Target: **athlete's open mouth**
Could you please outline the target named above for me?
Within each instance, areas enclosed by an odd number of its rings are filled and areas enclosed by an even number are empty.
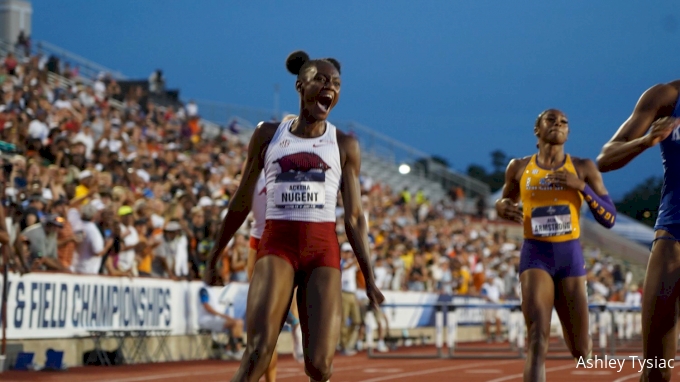
[[[321,110],[322,109],[326,113],[330,108],[332,104],[333,100],[333,96],[329,94],[322,94],[317,97],[317,104]]]

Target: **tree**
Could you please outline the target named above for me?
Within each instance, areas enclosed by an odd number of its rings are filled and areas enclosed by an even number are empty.
[[[503,172],[507,165],[509,161],[508,156],[501,150],[498,149],[491,152],[492,161],[492,165],[494,173]]]
[[[493,193],[503,187],[505,175],[505,169],[508,163],[509,159],[508,155],[501,150],[495,150],[490,153],[492,166],[493,170],[489,173],[484,166],[477,164],[471,164],[467,170],[467,175],[471,177],[479,180],[487,184]]]
[[[447,168],[451,167],[450,166],[448,162],[445,158],[436,155],[432,155],[430,158],[432,161],[440,164]]]
[[[429,173],[428,158],[418,158],[414,163],[413,167],[415,172],[420,173],[421,173],[427,176]]]
[[[488,175],[486,169],[482,166],[476,164],[472,164],[468,167],[467,171],[467,175],[471,177],[479,180],[486,183],[488,180]]]
[[[663,178],[651,176],[635,186],[632,190],[625,194],[623,198],[615,204],[618,212],[632,217],[641,222],[650,226],[654,226],[658,213],[658,207],[661,196],[661,192],[663,184]]]

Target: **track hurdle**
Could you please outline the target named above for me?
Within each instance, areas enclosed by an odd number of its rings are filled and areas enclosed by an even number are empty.
[[[448,307],[448,303],[433,303],[429,304],[383,304],[380,308],[431,308],[435,309],[435,352],[425,353],[416,353],[412,352],[406,353],[378,353],[374,351],[374,341],[373,336],[374,328],[370,325],[366,325],[367,353],[369,358],[386,358],[393,359],[397,358],[406,359],[429,359],[446,358],[443,348],[444,340],[444,320]],[[402,338],[405,340],[408,338]]]
[[[611,312],[611,320],[610,325],[613,329],[610,338],[610,346],[608,350],[613,357],[619,357],[628,358],[631,354],[642,354],[641,311],[641,307],[637,306],[630,306],[610,304],[607,309]]]
[[[524,339],[524,327],[520,304],[514,302],[499,304],[487,303],[465,304],[452,304],[448,307],[447,324],[447,345],[448,351],[447,358],[452,359],[514,359],[523,357],[523,346],[516,346],[523,343]],[[508,341],[498,344],[490,344],[487,346],[469,346],[457,344],[457,332],[460,312],[465,309],[479,309],[483,310],[488,309],[495,311],[502,309],[508,310],[509,314],[505,324],[508,331]]]
[[[382,307],[405,308],[435,308],[435,352],[426,354],[401,353],[391,354],[381,354],[373,351],[373,328],[367,324],[367,333],[368,356],[372,358],[438,358],[461,359],[517,359],[526,357],[527,333],[520,304],[515,302],[500,304],[483,303],[459,304],[447,303],[425,304],[387,304]],[[593,341],[593,354],[612,357],[616,356],[617,352],[627,357],[626,353],[641,353],[641,348],[621,347],[621,338],[629,342],[636,341],[640,331],[635,317],[629,314],[640,311],[639,307],[622,306],[613,304],[589,304],[590,324],[589,330]],[[463,346],[458,340],[458,324],[460,320],[460,314],[466,310],[483,310],[485,309],[506,309],[509,313],[505,321],[508,334],[507,341],[500,344],[489,344],[489,346]],[[550,343],[546,359],[574,359],[562,337],[559,343]],[[562,334],[561,323],[559,323],[558,336]]]

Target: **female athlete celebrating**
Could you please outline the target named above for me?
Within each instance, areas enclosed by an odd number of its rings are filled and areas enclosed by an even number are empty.
[[[608,196],[599,171],[591,160],[572,157],[564,152],[564,145],[567,140],[569,129],[566,116],[558,110],[550,109],[540,114],[535,124],[534,132],[538,139],[538,153],[531,156],[512,160],[507,167],[502,198],[496,202],[496,209],[500,217],[524,224],[524,238],[520,258],[520,278],[522,307],[528,331],[528,353],[524,371],[524,381],[545,381],[545,358],[548,348],[552,310],[555,308],[562,324],[565,340],[572,355],[577,358],[590,356],[592,345],[588,329],[588,303],[586,291],[586,270],[579,240],[580,234],[579,219],[582,200],[585,199],[598,222],[609,229],[614,225],[616,212],[613,204]],[[523,204],[523,211],[516,204],[521,200]]]
[[[643,357],[648,360],[655,359],[675,359],[678,335],[677,330],[678,313],[677,308],[680,297],[679,275],[680,267],[680,118],[680,79],[666,84],[655,85],[644,92],[638,101],[632,114],[622,125],[610,141],[606,144],[597,160],[600,171],[606,172],[616,170],[623,167],[645,150],[659,144],[664,168],[664,180],[661,199],[655,229],[655,237],[652,247],[643,288],[642,315]],[[672,365],[651,369],[646,362],[639,381],[671,381]]]
[[[253,220],[251,225],[250,236],[249,251],[247,265],[248,279],[252,280],[253,271],[257,252],[266,221],[266,185],[264,173],[261,173],[253,195],[252,208],[252,216]],[[302,347],[302,336],[297,307],[296,296],[296,289],[293,294],[291,302],[291,306],[287,316],[286,322],[291,326],[293,342],[293,356],[298,361],[302,361],[304,357]],[[277,351],[274,351],[268,368],[265,374],[265,382],[275,382],[277,369],[278,355]],[[294,119],[296,115],[289,115],[283,118],[282,122]],[[245,172],[245,162],[244,167],[241,172]]]
[[[267,195],[266,220],[249,289],[246,314],[247,330],[247,346],[241,365],[232,381],[258,381],[267,369],[296,284],[298,288],[297,298],[304,340],[305,370],[311,381],[328,381],[332,373],[332,362],[340,331],[341,305],[340,251],[335,228],[335,213],[338,191],[342,192],[347,235],[359,262],[366,281],[367,296],[376,308],[384,299],[375,282],[370,264],[367,225],[363,214],[359,184],[360,150],[356,139],[339,131],[326,120],[330,111],[337,104],[340,91],[340,65],[334,58],[311,60],[305,52],[296,52],[287,57],[286,66],[297,78],[295,85],[300,97],[300,111],[296,119],[278,124],[259,123],[250,141],[243,179],[231,202],[224,220],[218,244],[212,253],[206,277],[208,282],[215,283],[214,271],[219,254],[245,220],[252,206],[252,198],[259,175],[264,169]]]

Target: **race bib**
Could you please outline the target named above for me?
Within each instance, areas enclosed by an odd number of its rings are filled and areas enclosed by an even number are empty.
[[[325,205],[325,183],[317,181],[307,181],[289,182],[283,181],[274,183],[274,190],[275,204],[277,208],[292,209],[300,209],[313,208],[322,209]]]
[[[537,207],[532,209],[531,218],[532,232],[535,237],[544,237],[557,236],[569,234],[572,232],[572,225],[571,212],[568,205],[559,205],[557,206],[553,206]]]

